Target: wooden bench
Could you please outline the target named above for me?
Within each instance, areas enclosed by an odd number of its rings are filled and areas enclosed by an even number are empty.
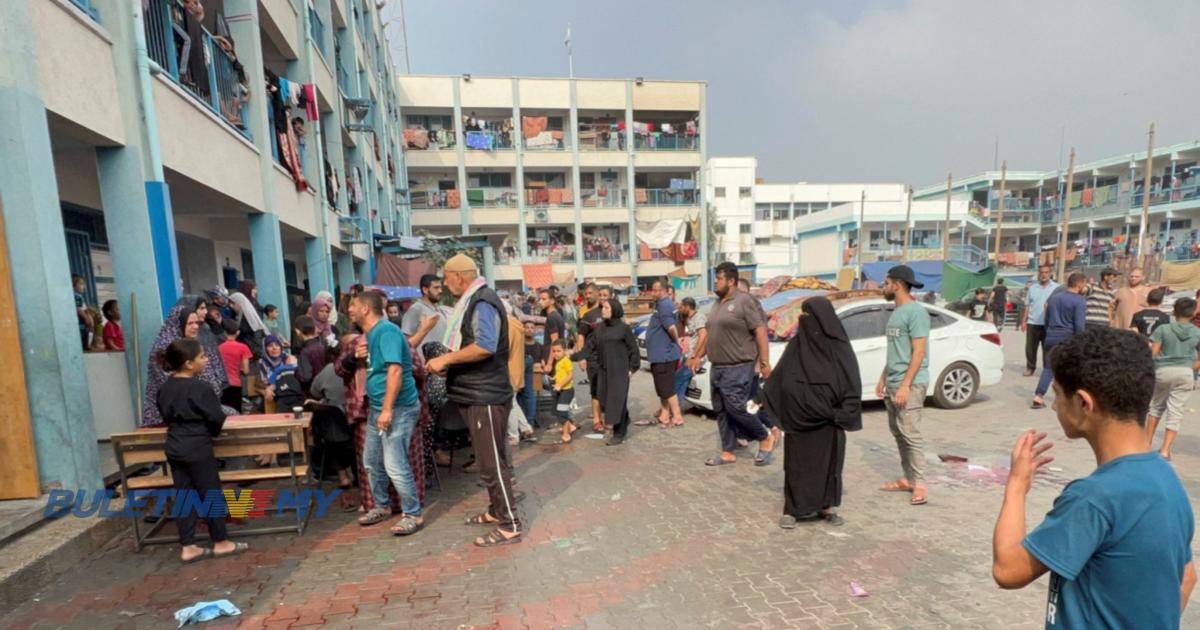
[[[299,419],[287,414],[236,416],[228,417],[221,434],[214,439],[214,453],[218,459],[225,459],[266,455],[287,456],[287,465],[240,470],[222,470],[219,474],[221,482],[230,484],[270,480],[291,480],[292,490],[299,496],[302,478],[308,477],[311,414],[305,413]],[[146,428],[134,432],[113,434],[111,439],[120,473],[122,496],[129,497],[131,490],[172,488],[174,484],[165,453],[166,428]],[[295,524],[238,528],[230,531],[230,535],[247,535],[292,532],[302,535],[311,511],[311,503],[302,510],[297,507]],[[132,519],[136,549],[140,551],[145,545],[177,542],[177,536],[154,536],[168,519],[164,515],[143,534],[141,517]],[[129,468],[145,464],[158,464],[158,470],[146,476],[128,476]]]

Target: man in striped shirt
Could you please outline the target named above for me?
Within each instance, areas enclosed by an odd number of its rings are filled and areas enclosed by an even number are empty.
[[[1086,325],[1088,328],[1107,327],[1112,326],[1113,310],[1113,305],[1115,290],[1112,285],[1119,274],[1114,268],[1105,268],[1101,271],[1099,283],[1092,286],[1087,296],[1086,304],[1087,304]]]

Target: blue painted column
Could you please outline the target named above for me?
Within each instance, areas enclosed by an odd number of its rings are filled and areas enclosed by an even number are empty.
[[[338,274],[337,283],[343,292],[348,292],[351,285],[356,284],[355,271],[355,264],[352,254],[348,253],[339,253],[337,256],[337,270]]]
[[[96,152],[101,197],[113,266],[113,271],[127,344],[126,356],[132,400],[139,401],[143,398],[138,383],[143,385],[151,348],[163,321],[163,301],[170,295],[178,295],[179,287],[173,284],[165,291],[159,291],[164,278],[173,283],[178,271],[178,258],[160,266],[158,259],[159,250],[156,246],[156,217],[150,209],[148,189],[159,182],[143,182],[141,157],[137,147],[98,148]],[[136,318],[137,354],[134,353],[133,324]],[[174,229],[166,232],[173,249]],[[156,216],[169,220],[171,216],[169,210]],[[135,311],[131,298],[137,297]],[[146,269],[155,269],[157,273],[147,273]]]
[[[305,238],[305,255],[309,285],[310,301],[321,291],[333,292],[332,259],[328,246],[324,238]]]
[[[247,122],[259,155],[259,165],[265,212],[248,214],[249,235],[260,304],[276,304],[280,310],[279,319],[284,322],[290,322],[290,311],[287,297],[279,219],[275,212],[276,205],[274,182],[275,173],[271,147],[271,138],[275,131],[269,124],[261,38],[261,24],[257,0],[225,0],[225,15],[246,73],[251,94],[248,106]],[[305,161],[306,169],[311,172],[311,161]]]
[[[0,148],[0,196],[12,265],[15,305],[19,329],[40,484],[45,488],[98,489],[100,477],[95,431],[77,318],[74,309],[64,230],[45,106],[41,96],[34,30],[28,2],[0,2]]]

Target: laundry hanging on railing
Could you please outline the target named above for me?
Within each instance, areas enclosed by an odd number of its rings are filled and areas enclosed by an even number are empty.
[[[638,222],[637,239],[652,249],[665,249],[675,242],[681,244],[686,242],[687,230],[687,222],[682,219],[664,219],[651,223]]]
[[[550,147],[558,145],[558,141],[554,136],[554,132],[543,131],[531,137],[526,135],[525,143],[527,147],[532,148]]]
[[[547,130],[548,126],[548,117],[544,116],[522,116],[522,134],[524,138],[529,139],[534,137]]]
[[[489,150],[494,149],[494,136],[488,133],[477,131],[467,131],[465,137],[465,146],[470,149]]]
[[[406,148],[423,150],[429,148],[430,138],[430,132],[424,129],[414,128],[407,128],[403,130],[403,136]]]
[[[309,82],[303,86],[305,96],[307,101],[305,108],[308,121],[318,121],[318,114],[315,85]]]
[[[669,188],[673,190],[695,190],[695,181],[686,179],[672,178],[669,182]]]

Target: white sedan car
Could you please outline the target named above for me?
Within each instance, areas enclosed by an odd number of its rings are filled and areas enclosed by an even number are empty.
[[[931,320],[929,359],[930,389],[928,394],[941,408],[954,409],[966,407],[973,401],[980,387],[995,385],[1001,381],[1004,360],[999,335],[993,324],[969,320],[937,306],[922,304],[929,312]],[[881,297],[834,300],[835,309],[849,336],[858,360],[863,389],[861,398],[865,401],[879,400],[874,390],[886,361],[886,323],[895,306]],[[698,374],[693,377],[687,389],[687,401],[708,411],[712,409],[708,364],[706,360]],[[769,348],[772,365],[777,363],[786,346],[786,342],[771,342]]]

